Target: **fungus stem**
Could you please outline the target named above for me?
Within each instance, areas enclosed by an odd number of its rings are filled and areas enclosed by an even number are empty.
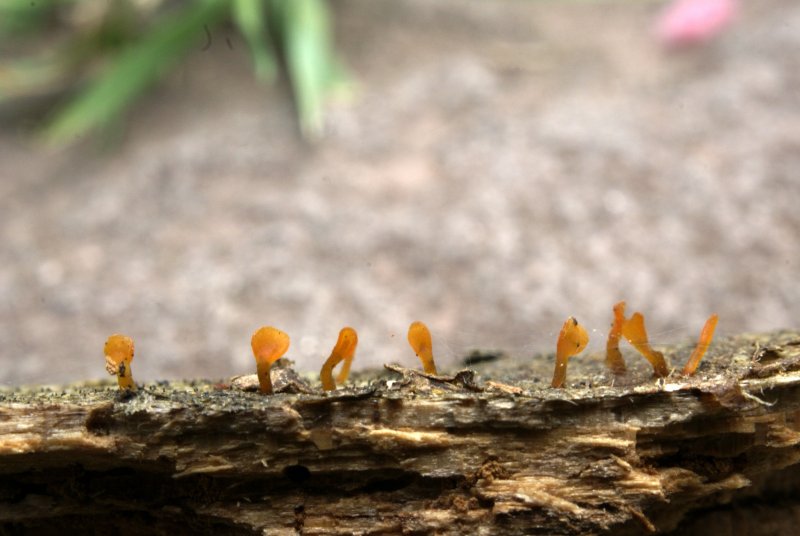
[[[273,327],[265,326],[257,330],[253,335],[251,339],[251,345],[257,364],[257,371],[260,387],[260,391],[264,394],[273,394],[273,389],[271,380],[270,371],[272,364],[283,356],[289,348],[290,342],[289,336],[284,332]]]
[[[107,372],[111,375],[116,375],[118,380],[118,385],[121,390],[135,391],[137,389],[132,377],[131,364],[134,354],[134,343],[132,339],[124,335],[118,334],[114,334],[109,337],[106,342],[104,348],[106,367]]]
[[[707,350],[713,338],[718,319],[718,314],[712,314],[707,320],[702,330],[697,344],[683,370],[681,375],[688,376],[694,374]]]
[[[625,302],[621,301],[613,306],[614,319],[608,336],[607,343],[605,365],[616,375],[621,375],[626,373],[626,366],[622,355],[619,349],[619,342],[622,335],[622,329],[625,322]]]
[[[348,357],[345,357],[340,370],[335,380],[337,385],[341,385],[345,383],[348,379],[350,370],[354,355],[354,353]]]
[[[408,341],[417,356],[421,361],[423,365],[425,373],[430,374],[437,375],[437,371],[432,352],[432,341],[430,332],[428,328],[423,322],[415,321],[410,326],[408,332]]]
[[[669,369],[662,353],[655,350],[649,344],[643,316],[641,313],[637,312],[624,322],[621,330],[623,337],[641,353],[650,363],[653,367],[655,375],[659,377],[666,377],[669,373]]]
[[[357,346],[358,340],[356,331],[350,327],[345,327],[340,331],[338,340],[330,355],[323,365],[320,372],[320,378],[324,391],[331,391],[336,389],[336,384],[333,379],[332,372],[334,367],[344,360],[343,372],[346,365],[349,373],[349,364],[353,359]],[[344,375],[346,380],[347,374]]]
[[[567,366],[569,358],[580,353],[588,345],[589,337],[587,331],[578,322],[574,317],[569,317],[563,325],[558,338],[557,344],[555,369],[551,386],[555,388],[563,388],[566,380]]]

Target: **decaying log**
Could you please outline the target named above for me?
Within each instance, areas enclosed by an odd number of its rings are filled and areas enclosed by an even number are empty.
[[[695,526],[702,517],[720,516],[719,504],[735,509],[784,504],[772,511],[796,517],[800,511],[800,437],[800,332],[785,331],[768,334],[735,336],[715,342],[695,377],[653,380],[647,363],[628,354],[628,375],[615,378],[603,369],[602,356],[576,357],[571,363],[566,389],[550,389],[553,356],[522,359],[487,355],[470,358],[474,368],[451,376],[433,376],[395,366],[357,376],[353,386],[326,394],[285,366],[272,371],[277,394],[268,397],[248,390],[252,379],[240,378],[225,384],[206,382],[147,384],[132,396],[122,396],[111,383],[0,391],[0,532],[287,534],[586,534],[595,533],[636,534]],[[692,349],[690,343],[663,349],[672,366],[679,370]]]

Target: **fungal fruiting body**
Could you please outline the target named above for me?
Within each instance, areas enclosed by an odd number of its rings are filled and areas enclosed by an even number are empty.
[[[337,385],[343,385],[348,379],[351,366],[355,354],[355,350],[357,343],[357,336],[355,331],[351,328],[344,328],[352,331],[352,337],[355,342],[353,343],[352,350],[349,354],[345,355],[340,371],[335,380]],[[340,331],[340,338],[342,334]]]
[[[682,372],[684,376],[692,375],[695,372],[710,344],[714,334],[718,319],[718,314],[712,314],[707,320],[702,330],[697,344]]]
[[[337,385],[341,385],[345,383],[348,379],[350,370],[354,355],[354,351],[350,356],[345,358],[342,364],[342,366],[335,380]]]
[[[563,387],[566,379],[567,366],[569,358],[580,353],[587,346],[589,339],[588,334],[584,327],[573,317],[569,317],[565,322],[560,332],[557,343],[556,362],[553,379],[551,385],[552,387],[557,388]]]
[[[605,362],[607,367],[616,375],[621,375],[626,373],[626,366],[619,348],[619,342],[622,335],[622,331],[625,320],[625,302],[621,301],[614,305],[613,309],[614,315],[614,320],[608,335]]]
[[[324,391],[330,391],[335,390],[336,386],[332,374],[333,368],[341,362],[344,361],[342,373],[345,372],[344,367],[348,367],[343,379],[346,379],[349,369],[349,365],[353,358],[357,347],[358,339],[356,331],[350,327],[345,327],[340,331],[338,340],[330,355],[323,365],[320,374],[320,378]]]
[[[636,312],[622,324],[622,335],[640,353],[648,360],[653,367],[655,375],[659,377],[666,377],[669,373],[669,369],[662,353],[655,350],[649,344],[643,316],[640,312]]]
[[[253,335],[251,339],[252,350],[257,363],[257,371],[260,387],[260,391],[264,394],[273,394],[273,389],[270,374],[270,369],[273,363],[282,357],[288,349],[290,344],[289,336],[285,333],[277,328],[265,326],[257,330]]]
[[[134,354],[134,343],[132,339],[124,335],[118,334],[114,334],[109,337],[105,344],[104,349],[106,369],[109,374],[117,376],[119,388],[122,390],[135,391],[136,387],[132,377],[131,364]]]
[[[419,321],[415,321],[410,326],[408,332],[408,341],[417,356],[421,361],[423,365],[425,373],[436,375],[437,371],[432,352],[432,341],[430,332],[427,326],[423,323]]]

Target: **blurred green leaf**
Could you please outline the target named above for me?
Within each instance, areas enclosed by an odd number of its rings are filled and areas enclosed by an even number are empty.
[[[278,17],[281,30],[281,39],[285,50],[287,66],[296,101],[302,134],[307,138],[316,139],[322,134],[324,104],[326,95],[333,86],[335,73],[330,15],[326,3],[321,0],[273,0],[273,9]]]
[[[186,7],[160,18],[151,30],[121,52],[112,65],[73,101],[56,116],[45,132],[45,139],[52,143],[63,143],[94,128],[107,124],[119,115],[133,100],[162,75],[194,44],[205,39],[205,27],[222,19],[231,0],[196,0]]]
[[[268,82],[273,80],[276,72],[275,61],[268,40],[264,0],[233,0],[233,19],[239,30],[246,40],[249,46],[253,60],[256,77],[260,82]]]
[[[121,117],[123,111],[144,91],[161,77],[195,45],[205,40],[205,29],[230,17],[249,46],[256,78],[264,82],[273,80],[277,71],[278,55],[290,79],[301,131],[306,139],[315,139],[322,134],[325,100],[348,77],[333,53],[331,19],[327,0],[157,0],[155,4],[138,0],[0,0],[0,44],[17,45],[10,39],[13,32],[32,31],[34,36],[53,31],[53,39],[44,39],[30,57],[4,58],[0,62],[0,102],[8,110],[17,108],[18,103],[51,101],[76,87],[84,88],[55,114],[43,135],[50,143],[64,143],[90,130],[107,125]],[[77,12],[95,13],[93,17],[75,18]],[[31,47],[19,46],[20,53],[31,54]]]
[[[0,0],[0,36],[28,32],[39,28],[52,14],[54,8],[60,5],[74,2],[75,0]]]

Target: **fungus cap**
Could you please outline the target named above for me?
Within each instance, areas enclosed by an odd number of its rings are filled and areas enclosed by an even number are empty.
[[[626,367],[624,359],[619,348],[619,342],[622,335],[622,329],[625,322],[625,310],[626,304],[623,300],[613,306],[614,319],[607,340],[605,365],[616,375],[623,375],[626,371]]]
[[[408,332],[408,341],[410,345],[423,364],[425,373],[436,375],[437,371],[432,352],[432,341],[430,332],[427,326],[422,321],[415,321],[410,326]]]
[[[573,317],[569,317],[562,326],[557,342],[555,370],[551,386],[557,388],[563,387],[566,379],[567,366],[569,358],[582,352],[588,344],[589,338],[588,333],[584,327]]]
[[[130,366],[134,356],[134,342],[131,338],[121,334],[113,334],[107,340],[104,346],[105,364],[107,372],[111,375],[117,376],[120,389],[127,390],[136,390],[136,386],[133,380]]]
[[[653,367],[655,374],[660,377],[666,377],[669,373],[669,368],[662,353],[655,350],[650,346],[647,334],[643,314],[636,312],[622,324],[622,334],[630,344],[650,362]]]
[[[272,394],[273,390],[270,374],[271,365],[285,354],[289,347],[290,343],[290,339],[288,335],[279,329],[269,326],[265,326],[258,329],[253,335],[251,339],[251,345],[253,353],[257,363],[257,370],[261,392],[265,394]]]
[[[340,330],[339,336],[336,344],[333,349],[331,354],[323,365],[320,373],[320,377],[324,390],[329,391],[336,389],[336,384],[333,379],[332,374],[333,368],[341,362],[344,361],[347,368],[347,372],[349,372],[349,365],[354,356],[358,342],[357,332],[352,327],[346,327]],[[343,378],[346,379],[346,373]]]

